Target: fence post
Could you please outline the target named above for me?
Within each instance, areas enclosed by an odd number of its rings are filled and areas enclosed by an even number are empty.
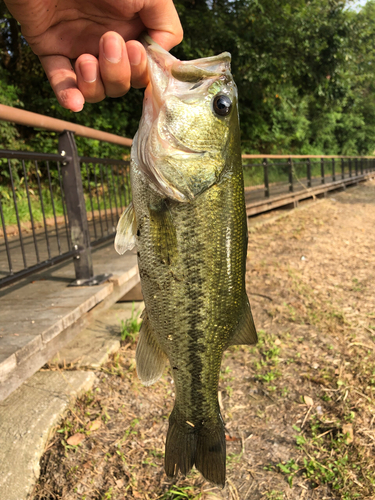
[[[77,253],[74,257],[74,263],[76,276],[76,280],[85,280],[93,277],[93,270],[89,232],[80,166],[79,158],[73,132],[69,131],[65,131],[59,135],[59,151],[62,156],[66,156],[72,158],[62,167],[62,176],[64,193],[68,216],[72,246]]]
[[[325,175],[324,162],[324,158],[321,158],[321,183],[324,184],[325,182]]]
[[[341,172],[342,180],[346,179],[345,178],[345,173],[344,158],[342,158],[341,161]]]
[[[289,192],[293,192],[294,191],[293,180],[293,166],[292,159],[290,158],[288,158],[288,163],[287,161],[288,167],[289,185]]]
[[[265,197],[269,198],[270,194],[269,189],[268,167],[267,159],[265,157],[263,160],[264,177],[264,181]]]
[[[335,166],[335,160],[336,159],[332,158],[332,181],[334,182],[336,181]]]
[[[311,187],[311,162],[309,157],[307,160],[307,185],[310,189]]]

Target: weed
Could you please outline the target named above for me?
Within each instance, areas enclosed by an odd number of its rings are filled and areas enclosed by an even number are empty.
[[[199,500],[201,497],[201,493],[195,494],[193,487],[178,487],[173,485],[170,489],[161,496],[158,500],[182,500],[186,499],[191,500]]]
[[[292,488],[293,484],[293,479],[296,473],[299,469],[299,467],[295,461],[296,460],[292,459],[290,460],[284,464],[282,463],[278,463],[277,466],[281,472],[287,476],[287,481],[290,487]]]
[[[269,383],[274,380],[281,376],[281,372],[280,372],[277,370],[272,370],[263,375],[257,375],[256,378],[261,381],[268,383]]]
[[[121,341],[129,341],[133,343],[139,331],[141,326],[141,322],[139,320],[140,312],[136,313],[135,310],[135,304],[133,301],[131,317],[125,320],[121,320]]]
[[[284,498],[284,493],[281,491],[273,490],[270,492],[265,494],[267,495],[265,496],[267,500],[283,500]]]
[[[111,486],[108,491],[104,493],[104,497],[103,495],[102,500],[111,500],[112,498],[113,489]]]

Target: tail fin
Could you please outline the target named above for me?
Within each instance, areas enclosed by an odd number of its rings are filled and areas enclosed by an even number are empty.
[[[179,470],[184,476],[188,473],[194,464],[206,479],[215,484],[224,487],[225,483],[226,467],[226,447],[224,426],[219,413],[217,421],[213,422],[212,421],[194,426],[192,422],[185,422],[177,417],[174,409],[169,420],[169,427],[167,435],[165,455],[165,469],[167,476],[172,477],[176,476]]]

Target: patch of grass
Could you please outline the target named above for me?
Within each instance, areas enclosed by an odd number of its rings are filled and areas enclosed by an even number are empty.
[[[290,487],[292,488],[293,484],[293,479],[298,470],[300,469],[294,459],[290,459],[290,460],[283,464],[284,463],[278,463],[277,466],[280,472],[281,472],[287,476],[287,481]]]
[[[268,500],[283,500],[284,498],[284,493],[281,491],[273,490],[270,492],[266,493],[265,498]]]
[[[178,487],[174,485],[158,499],[160,500],[186,500],[184,499],[193,500],[199,500],[202,495],[201,493],[195,494],[195,488],[189,486],[185,487]]]
[[[135,313],[135,304],[133,301],[132,308],[131,317],[125,320],[121,320],[121,339],[123,342],[127,341],[132,343],[135,341],[136,337],[139,332],[141,325],[141,321],[139,320],[140,312]]]
[[[64,216],[63,202],[61,194],[60,187],[53,186],[53,205],[49,188],[42,186],[41,191],[41,197],[38,186],[29,187],[29,191],[31,211],[34,222],[38,223],[43,222],[43,215],[42,206],[43,206],[45,217],[49,219],[54,217],[54,207],[56,216]],[[94,211],[102,211],[101,215],[104,217],[104,209],[110,210],[110,201],[114,205],[113,197],[113,193],[108,191],[108,188],[104,189],[100,186],[91,186],[91,198],[87,189],[84,194],[86,210],[89,215]],[[0,186],[0,197],[2,205],[4,218],[6,225],[17,225],[17,220],[13,195],[10,189]],[[29,204],[26,189],[21,185],[15,189],[16,204],[20,222],[26,222],[31,220]],[[125,203],[122,197],[121,204]],[[120,199],[116,199],[120,205]],[[109,225],[113,221],[108,221]],[[112,206],[113,211],[115,206]]]
[[[353,500],[360,498],[371,498],[366,496],[375,490],[375,478],[373,458],[358,444],[348,440],[349,434],[343,432],[343,425],[353,422],[355,416],[354,412],[350,411],[343,417],[343,424],[339,421],[324,421],[315,416],[311,419],[309,429],[304,433],[297,428],[294,429],[302,433],[296,436],[296,445],[303,453],[303,465],[294,473],[288,465],[279,468],[282,473],[286,474],[290,485],[296,473],[300,472],[305,479],[309,480],[313,489],[323,485],[328,484],[342,499]]]

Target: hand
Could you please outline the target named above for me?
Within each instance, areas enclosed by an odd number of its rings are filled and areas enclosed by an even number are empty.
[[[34,53],[38,55],[57,98],[62,106],[73,111],[80,111],[83,107],[85,100],[90,103],[102,101],[106,96],[117,97],[125,94],[132,86],[138,88],[147,86],[146,53],[144,47],[136,40],[142,32],[147,30],[154,40],[167,51],[182,41],[182,28],[172,0],[4,0],[10,11],[20,24],[24,36]]]

